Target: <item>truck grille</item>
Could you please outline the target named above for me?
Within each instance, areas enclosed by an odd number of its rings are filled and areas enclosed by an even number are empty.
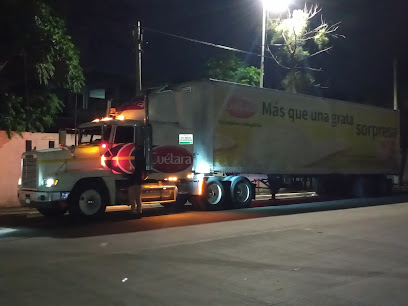
[[[23,188],[27,188],[36,189],[37,187],[37,159],[32,155],[26,155],[23,160],[22,179],[22,186]]]

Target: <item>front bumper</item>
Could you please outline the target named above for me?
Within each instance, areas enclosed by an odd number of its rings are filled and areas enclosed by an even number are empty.
[[[37,208],[42,207],[51,207],[58,204],[58,203],[66,201],[70,193],[68,192],[42,192],[38,191],[18,190],[18,198],[21,206],[28,207],[33,207]]]

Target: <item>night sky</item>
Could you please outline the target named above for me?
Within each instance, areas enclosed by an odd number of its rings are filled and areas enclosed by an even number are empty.
[[[85,1],[72,0],[62,5],[59,9],[66,19],[70,33],[80,49],[82,63],[85,69],[120,75],[132,76],[134,72],[134,51],[131,34],[131,25],[141,20],[142,26],[196,39],[234,47],[260,54],[261,30],[261,16],[262,12],[260,0],[209,0],[205,1],[185,0],[89,0]],[[397,56],[399,60],[399,80],[400,96],[405,96],[403,88],[408,79],[406,54],[408,21],[407,14],[408,3],[402,0],[385,1],[367,0],[319,0],[325,20],[331,23],[342,21],[338,34],[344,34],[347,38],[334,41],[334,48],[317,61],[325,69],[321,77],[328,82],[329,89],[316,89],[315,95],[324,96],[392,107],[392,67],[393,57]],[[196,79],[202,77],[202,69],[206,60],[210,57],[219,54],[220,50],[213,48],[146,31],[144,32],[143,75],[145,84],[154,85]],[[265,71],[265,87],[279,88],[278,79],[282,72],[271,60],[267,60]],[[260,57],[243,55],[243,59],[250,65],[259,66]],[[293,8],[303,7],[304,3],[294,0]]]

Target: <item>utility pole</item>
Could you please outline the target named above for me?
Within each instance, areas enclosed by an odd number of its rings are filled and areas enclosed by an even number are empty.
[[[394,77],[393,75],[394,82],[393,80],[394,100],[394,110],[398,110],[398,95],[397,91],[398,87],[397,67],[397,57],[394,57],[393,66],[393,71]]]
[[[142,37],[141,22],[139,21],[138,20],[137,25],[133,30],[132,33],[134,39],[135,49],[135,55],[136,78],[135,76],[136,81],[135,85],[136,92],[136,96],[140,94],[142,90]]]
[[[77,134],[77,116],[78,100],[78,95],[79,94],[75,93],[75,104],[74,121],[74,145],[77,146],[78,135]]]
[[[265,50],[266,30],[266,22],[267,12],[265,6],[263,5],[262,24],[262,43],[261,56],[260,75],[260,87],[263,88],[264,84],[264,68],[265,54]]]

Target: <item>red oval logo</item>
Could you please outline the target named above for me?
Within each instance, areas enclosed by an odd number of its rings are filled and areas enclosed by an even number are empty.
[[[187,150],[181,147],[177,146],[160,146],[153,149],[152,156],[152,161],[154,169],[160,172],[169,173],[175,173],[180,172],[187,169],[192,165],[193,161],[193,157],[191,153]]]
[[[143,110],[145,109],[145,105],[144,101],[139,101],[133,104],[122,106],[118,108],[118,112],[121,112],[131,110]]]
[[[246,119],[252,117],[255,113],[255,105],[253,102],[243,98],[236,96],[232,96],[228,101],[226,108],[227,112],[232,116],[236,118],[242,119]]]

